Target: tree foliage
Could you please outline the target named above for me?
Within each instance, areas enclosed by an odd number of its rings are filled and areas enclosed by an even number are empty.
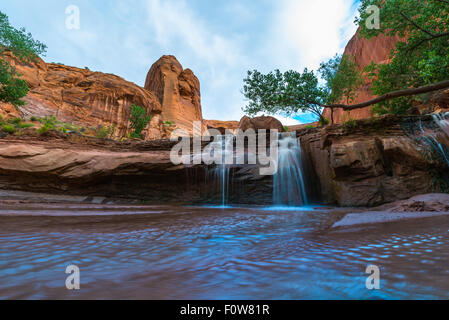
[[[23,80],[20,79],[20,74],[17,73],[14,67],[9,64],[4,58],[3,55],[5,51],[10,51],[23,63],[31,62],[46,51],[46,46],[40,42],[33,39],[32,35],[24,29],[17,29],[10,25],[8,17],[4,13],[0,12],[0,101],[10,103],[17,107],[23,105],[24,103],[21,99],[28,93],[29,89],[27,83]]]
[[[140,106],[133,104],[130,108],[130,121],[131,125],[130,126],[133,130],[132,134],[131,132],[131,137],[136,138],[141,138],[141,135],[143,130],[147,125],[151,119],[151,115],[147,115],[147,113],[146,109]]]
[[[250,115],[254,115],[260,112],[265,112],[269,114],[275,114],[280,113],[291,115],[301,111],[306,112],[310,112],[317,116],[322,124],[329,123],[322,115],[322,109],[325,105],[337,102],[344,98],[348,101],[352,101],[355,97],[355,91],[361,83],[361,76],[350,56],[337,56],[324,63],[322,63],[318,73],[310,71],[306,68],[302,73],[292,70],[282,73],[278,70],[267,74],[263,74],[256,70],[248,72],[247,78],[244,79],[243,93],[249,104],[244,108],[244,112]],[[320,82],[319,74],[324,81],[324,84]]]
[[[389,36],[398,36],[403,39],[391,53],[391,64],[372,64],[364,70],[358,71],[351,56],[337,56],[320,66],[317,74],[306,69],[301,73],[292,70],[282,74],[279,69],[264,75],[256,70],[248,72],[248,76],[244,81],[243,93],[250,103],[243,110],[251,116],[260,112],[292,114],[299,111],[310,112],[320,117],[321,122],[326,123],[320,113],[323,107],[351,110],[376,104],[374,111],[380,114],[389,113],[404,114],[417,99],[416,94],[422,94],[449,87],[445,80],[449,80],[449,1],[445,0],[361,0],[360,9],[360,17],[355,20],[360,27],[361,36],[369,38],[382,34]],[[372,93],[381,97],[359,104],[350,106],[356,96],[356,90],[363,82],[363,76],[372,77]],[[369,29],[366,24],[373,12],[366,10],[374,4],[380,8],[381,29]],[[338,103],[344,100],[346,104]]]
[[[371,38],[380,34],[391,36],[398,36],[402,39],[391,53],[391,64],[372,64],[365,70],[373,79],[372,92],[376,95],[383,95],[392,91],[423,86],[449,79],[449,0],[362,0],[360,8],[360,18],[356,19],[361,28],[361,36]],[[375,106],[375,111],[381,114],[388,113],[403,114],[417,98],[409,96],[385,101]],[[380,18],[381,24],[380,29],[368,29],[366,22],[370,15],[366,8],[374,4],[380,8]]]
[[[363,83],[363,78],[360,71],[357,68],[353,58],[348,55],[343,55],[341,56],[337,55],[332,59],[331,59],[326,63],[321,63],[319,70],[321,77],[325,82],[325,88],[328,94],[327,104],[332,104],[337,103],[343,100],[348,104],[353,102],[356,97],[356,91]]]

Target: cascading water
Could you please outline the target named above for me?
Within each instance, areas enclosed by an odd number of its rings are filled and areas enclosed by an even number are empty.
[[[448,113],[442,114],[437,114],[433,115],[434,122],[439,126],[449,139],[449,111]],[[447,151],[447,147],[445,148],[442,143],[434,139],[436,143],[436,145],[442,155],[442,156],[448,165],[449,167],[449,152]]]
[[[446,113],[436,114],[433,115],[433,118],[435,122],[445,133],[449,138],[449,112]]]
[[[284,133],[279,134],[278,169],[278,170],[273,179],[273,201],[275,206],[299,206],[308,204],[303,167],[302,153],[300,143],[300,139],[296,137],[296,132]]]
[[[221,152],[221,164],[217,164],[212,170],[208,170],[207,177],[210,181],[214,181],[215,185],[215,189],[221,194],[221,205],[224,207],[228,205],[228,201],[230,190],[230,174],[231,164],[226,163],[232,163],[234,155],[234,151],[233,151],[235,136],[233,135],[227,135],[223,136],[219,136],[210,144],[206,147],[205,152],[209,154],[217,152]]]

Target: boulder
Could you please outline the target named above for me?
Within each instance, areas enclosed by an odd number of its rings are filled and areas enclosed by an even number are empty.
[[[280,121],[273,117],[268,116],[264,116],[253,118],[249,118],[248,116],[244,116],[240,121],[239,125],[239,129],[243,131],[245,131],[249,129],[252,129],[256,131],[261,130],[266,130],[275,129],[279,131],[280,132],[284,132],[284,127]]]

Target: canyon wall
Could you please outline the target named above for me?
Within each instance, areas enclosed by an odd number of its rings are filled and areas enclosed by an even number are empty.
[[[416,195],[443,191],[449,180],[449,172],[443,158],[439,159],[433,155],[433,151],[421,142],[425,140],[420,128],[429,128],[428,134],[434,137],[439,137],[442,141],[447,138],[442,131],[434,123],[431,117],[424,118],[418,117],[407,119],[390,117],[376,120],[363,120],[358,122],[357,127],[349,128],[339,125],[319,129],[303,130],[298,132],[302,142],[303,150],[309,157],[319,186],[322,202],[330,204],[337,204],[341,206],[374,206],[399,200],[407,199]],[[407,132],[407,128],[414,128],[417,132],[415,137],[411,132]]]
[[[15,117],[22,116],[28,119],[32,116],[41,117],[52,115],[56,116],[58,120],[89,128],[97,128],[102,127],[113,128],[112,137],[118,139],[127,137],[131,130],[129,121],[130,105],[135,104],[144,107],[152,117],[151,121],[143,132],[143,139],[150,140],[168,138],[172,130],[176,128],[186,130],[191,134],[193,121],[202,121],[202,117],[199,81],[190,69],[184,69],[174,56],[164,56],[153,65],[148,74],[144,88],[117,76],[53,63],[45,63],[41,58],[33,63],[21,63],[7,51],[4,57],[21,74],[21,78],[28,83],[30,90],[27,96],[23,100],[27,103],[18,110],[8,103],[0,103],[0,115],[4,117]]]
[[[383,35],[367,39],[360,36],[360,29],[348,43],[343,54],[353,57],[353,58],[358,70],[361,71],[373,62],[377,64],[385,63],[389,63],[391,50],[395,48],[396,44],[400,38],[398,37],[387,37]],[[334,123],[343,123],[351,119],[366,119],[371,117],[371,107],[364,108],[350,111],[345,111],[341,109],[336,109],[334,112]],[[367,77],[363,86],[356,91],[357,98],[351,104],[361,103],[374,98],[370,90],[371,82]],[[330,120],[331,118],[331,109],[325,109],[323,113],[324,117]],[[346,104],[346,101],[339,101],[342,103]]]

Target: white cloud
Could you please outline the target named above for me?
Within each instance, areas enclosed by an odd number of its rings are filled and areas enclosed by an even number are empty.
[[[354,13],[352,9],[353,0],[281,0],[279,3],[279,8],[274,17],[274,28],[270,36],[274,45],[270,46],[275,51],[275,59],[280,62],[281,68],[286,69],[292,68],[301,71],[305,67],[312,69],[316,69],[319,65],[319,63],[333,56],[337,53],[341,53],[345,44],[341,36],[343,34],[354,33],[356,28],[352,23],[348,25],[348,20],[353,21]]]

